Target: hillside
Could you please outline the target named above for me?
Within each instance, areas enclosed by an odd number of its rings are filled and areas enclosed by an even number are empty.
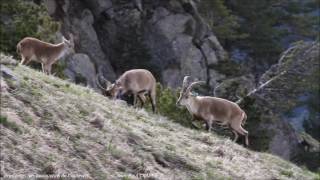
[[[55,174],[84,175],[93,179],[137,179],[142,176],[148,179],[314,179],[319,178],[314,174],[295,165],[270,154],[251,151],[237,144],[233,143],[230,139],[206,132],[189,129],[176,124],[164,117],[152,114],[142,109],[134,109],[121,102],[112,101],[90,89],[41,73],[24,66],[5,65],[12,68],[14,78],[5,75],[1,75],[1,155],[1,177],[8,175]],[[1,62],[11,59],[2,55]]]

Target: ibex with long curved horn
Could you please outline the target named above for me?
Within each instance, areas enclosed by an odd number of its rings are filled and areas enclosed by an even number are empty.
[[[63,37],[62,38],[62,42],[58,44],[53,44],[45,42],[42,41],[35,38],[29,37],[27,37],[21,40],[17,45],[17,53],[21,55],[22,60],[21,60],[20,64],[24,64],[26,65],[33,60],[41,63],[43,72],[47,74],[51,74],[51,68],[54,63],[64,56],[71,53],[74,53],[74,43],[73,36],[74,35],[70,34],[70,40],[68,40]]]
[[[177,105],[185,106],[195,119],[200,119],[205,121],[207,130],[210,132],[212,127],[212,123],[216,122],[221,125],[226,125],[230,127],[235,136],[234,141],[237,141],[239,134],[245,136],[245,143],[248,147],[249,143],[248,136],[248,132],[242,126],[244,124],[247,117],[245,112],[235,103],[221,98],[205,96],[196,96],[191,93],[192,88],[196,85],[201,84],[206,82],[201,81],[189,83],[190,76],[185,76],[183,82],[182,88],[181,90],[179,99],[177,101]]]

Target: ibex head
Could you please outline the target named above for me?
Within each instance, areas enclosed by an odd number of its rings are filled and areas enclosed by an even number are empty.
[[[185,105],[189,102],[187,102],[189,98],[191,95],[191,91],[194,86],[199,84],[203,84],[206,82],[202,81],[200,81],[192,82],[190,85],[191,79],[190,81],[190,76],[185,76],[183,82],[182,87],[180,93],[180,95],[176,103],[178,105],[186,106]]]
[[[107,84],[106,93],[113,99],[114,99],[118,98],[121,93],[122,87],[119,81],[118,80],[116,81],[112,84],[109,82],[107,82]]]
[[[102,76],[102,75],[98,73],[96,77],[96,82],[98,86],[99,87],[103,90],[103,94],[106,96],[112,98],[113,100],[116,96],[117,91],[118,91],[115,85],[116,84],[113,84]],[[100,84],[100,80],[98,79],[102,78],[104,82],[104,85],[102,85]]]
[[[69,40],[67,40],[63,35],[62,37],[62,41],[65,46],[67,52],[71,54],[74,54],[75,53],[74,46],[75,46],[73,34],[70,33],[69,36]]]

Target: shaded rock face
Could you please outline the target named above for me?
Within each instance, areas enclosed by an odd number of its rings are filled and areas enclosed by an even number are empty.
[[[76,54],[75,54],[66,61],[67,67],[69,67],[64,70],[64,74],[72,81],[77,83],[78,84],[82,84],[86,86],[90,87],[94,89],[97,89],[97,85],[95,81],[96,77],[95,76],[96,71],[93,63],[91,62],[89,57],[85,54],[78,53]]]
[[[163,84],[174,88],[180,85],[184,76],[189,75],[202,80],[206,80],[210,85],[214,85],[219,78],[225,77],[209,68],[210,65],[218,63],[226,59],[226,54],[213,33],[209,31],[206,25],[197,11],[197,3],[191,0],[180,1],[176,0],[153,0],[139,1],[123,0],[119,1],[113,0],[72,1],[56,0],[46,2],[47,9],[51,16],[62,22],[62,33],[67,34],[70,32],[74,34],[76,45],[76,51],[87,54],[95,66],[97,73],[102,73],[108,80],[113,80],[126,70],[136,68],[142,68],[149,69]]]
[[[320,46],[319,42],[310,42],[308,43],[297,43],[283,54],[279,61],[280,62],[269,69],[261,78],[260,82],[265,82],[276,74],[285,70],[288,71],[282,77],[272,83],[264,90],[257,93],[254,98],[257,99],[256,103],[266,106],[270,109],[270,113],[266,114],[266,118],[271,119],[274,117],[273,121],[266,121],[265,123],[267,127],[272,128],[273,124],[283,124],[284,127],[280,126],[280,128],[275,128],[274,136],[271,136],[269,148],[273,153],[281,155],[285,153],[284,157],[291,160],[298,153],[300,153],[300,145],[299,147],[300,140],[299,135],[301,131],[295,124],[294,118],[288,118],[287,115],[297,107],[301,106],[306,103],[304,98],[299,98],[309,93],[311,98],[316,92],[311,92],[310,87],[319,89],[319,85],[315,85],[314,81],[316,73],[319,73],[319,52]],[[299,127],[303,127],[301,123]],[[303,120],[307,121],[308,119]]]

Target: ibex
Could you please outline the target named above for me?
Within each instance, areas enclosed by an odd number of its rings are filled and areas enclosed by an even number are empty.
[[[112,84],[107,81],[107,87],[105,90],[107,94],[108,94],[114,99],[118,98],[120,95],[131,94],[134,96],[133,104],[136,108],[138,97],[141,102],[141,106],[142,108],[146,100],[145,93],[149,96],[152,106],[153,112],[156,112],[156,81],[154,77],[150,71],[143,69],[134,69],[125,72]]]
[[[177,105],[181,105],[186,107],[193,117],[194,119],[205,120],[207,130],[210,132],[212,127],[212,123],[215,122],[221,125],[227,125],[231,129],[235,136],[234,141],[238,141],[237,140],[239,136],[238,133],[245,136],[245,143],[248,147],[249,143],[248,136],[248,132],[242,126],[245,122],[247,117],[245,112],[235,103],[221,98],[205,96],[196,96],[191,93],[192,88],[197,85],[205,82],[202,81],[193,82],[190,85],[189,80],[190,76],[185,76],[183,82],[182,88],[181,90],[179,99],[177,101]]]
[[[51,74],[51,70],[52,64],[53,64],[58,60],[64,56],[69,54],[74,53],[74,42],[72,34],[70,34],[70,40],[68,40],[63,37],[62,38],[62,42],[57,44],[53,44],[45,42],[42,41],[35,38],[29,37],[27,37],[21,40],[17,45],[17,53],[21,55],[22,60],[21,60],[20,64],[24,64],[26,65],[33,60],[33,61],[40,62],[42,65],[42,71],[47,74]]]

